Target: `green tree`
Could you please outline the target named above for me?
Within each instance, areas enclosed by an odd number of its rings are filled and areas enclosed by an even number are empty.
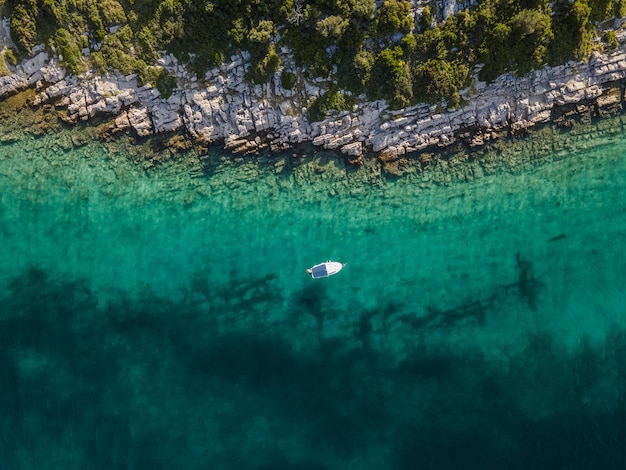
[[[428,29],[432,26],[434,20],[434,16],[429,6],[430,5],[426,5],[422,11],[419,20],[419,28],[422,32]]]
[[[603,40],[605,41],[607,49],[612,50],[616,49],[619,45],[619,43],[616,32],[611,30],[612,31],[607,31],[603,36]]]
[[[557,65],[565,62],[571,59],[583,60],[589,57],[592,51],[592,25],[590,21],[591,9],[585,0],[576,0],[571,4],[566,0],[559,0],[554,7],[554,30],[556,39],[550,44],[549,53],[549,63],[553,65]]]
[[[554,37],[551,26],[551,18],[549,14],[536,10],[531,10],[525,9],[516,14],[511,20],[510,24],[511,28],[510,34],[511,44],[515,44],[514,51],[514,61],[518,74],[524,74],[547,63],[547,54],[548,46]]]
[[[493,28],[487,31],[485,39],[479,49],[479,56],[484,65],[481,71],[480,78],[483,80],[492,81],[499,75],[508,70],[511,65],[513,60],[511,42],[511,27],[503,23],[497,23]]]
[[[589,0],[588,3],[591,9],[590,19],[593,21],[601,21],[614,15],[614,5],[620,2],[615,2],[615,0]]]
[[[351,0],[351,18],[354,20],[364,22],[362,21],[368,22],[372,20],[374,16],[376,9],[376,5],[374,0]]]
[[[86,68],[82,61],[81,52],[75,42],[70,33],[66,29],[60,28],[52,39],[52,42],[62,59],[61,63],[70,74],[78,75],[84,72]]]
[[[127,18],[123,7],[118,1],[114,0],[100,0],[97,4],[100,11],[103,23],[107,27],[121,24],[126,22]]]
[[[293,89],[295,86],[297,82],[297,78],[295,74],[284,69],[281,73],[281,84],[282,88],[287,89]]]
[[[408,33],[414,26],[414,21],[411,15],[409,2],[393,0],[385,0],[378,13],[378,22],[377,26],[379,34],[394,34],[399,32]]]
[[[340,16],[335,15],[331,15],[318,21],[316,25],[316,30],[323,38],[333,40],[338,40],[345,31],[349,24],[348,19],[343,18]]]
[[[237,18],[233,20],[231,27],[228,31],[227,35],[229,39],[234,45],[239,46],[243,43],[245,38],[248,33],[248,30],[246,26],[243,18]]]
[[[254,43],[263,44],[268,44],[275,30],[275,27],[273,22],[269,20],[260,20],[257,25],[250,30],[248,38],[250,42]]]
[[[327,92],[316,98],[309,105],[308,110],[309,120],[312,122],[320,121],[326,118],[330,110],[346,111],[351,109],[354,104],[354,100],[350,97],[341,92],[336,88],[332,87]]]
[[[351,67],[355,83],[354,86],[355,91],[358,90],[362,90],[369,81],[370,75],[376,56],[372,51],[362,48],[355,55],[351,63]]]
[[[247,79],[251,80],[254,84],[262,84],[268,82],[273,75],[277,72],[280,67],[280,58],[277,54],[273,45],[269,47],[267,55],[257,62],[250,66],[246,74]]]
[[[442,100],[446,100],[449,106],[454,107],[460,103],[459,86],[463,86],[467,83],[469,75],[469,69],[466,65],[458,63],[451,63],[445,60],[437,59],[432,59],[416,66],[413,76],[413,87],[414,93],[418,100],[429,103],[437,103]]]
[[[402,47],[397,46],[393,48],[386,48],[381,51],[376,58],[372,67],[367,85],[367,92],[369,97],[373,99],[384,99],[388,101],[392,107],[397,108],[407,106],[410,102],[413,96],[413,92],[411,76],[408,64],[404,60]]]
[[[29,11],[22,5],[19,4],[15,6],[15,7],[11,16],[11,32],[12,38],[20,51],[28,54],[37,42],[37,28],[35,20]]]

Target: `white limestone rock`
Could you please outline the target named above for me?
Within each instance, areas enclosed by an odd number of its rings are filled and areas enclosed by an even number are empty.
[[[0,77],[0,97],[7,96],[16,93],[21,90],[25,88],[29,85],[28,81],[22,76],[16,75],[9,75],[4,77]]]
[[[33,57],[26,60],[19,65],[18,69],[29,78],[37,72],[39,72],[46,64],[48,60],[48,54],[45,52],[41,52]]]
[[[64,79],[66,75],[65,69],[57,65],[54,61],[45,66],[40,69],[42,73],[43,78],[47,83],[52,84],[56,83]]]
[[[122,112],[119,116],[115,118],[115,127],[119,130],[120,130],[124,131],[129,129],[130,127],[130,123],[129,121],[127,112]]]
[[[110,114],[119,114],[120,111],[122,106],[120,101],[118,97],[116,96],[107,96],[109,97],[105,97],[104,101],[106,106],[105,107],[105,113]]]
[[[353,157],[357,157],[362,155],[363,153],[363,144],[360,142],[352,142],[354,143],[347,144],[341,147],[341,149],[340,149],[342,153]]]
[[[183,120],[179,109],[167,107],[168,106],[159,106],[155,109],[151,110],[152,119],[155,133],[173,132],[182,128],[183,124]]]
[[[135,132],[138,136],[143,137],[151,135],[153,129],[151,120],[148,111],[146,107],[142,107],[140,108],[134,108],[130,109],[127,113],[130,126]]]

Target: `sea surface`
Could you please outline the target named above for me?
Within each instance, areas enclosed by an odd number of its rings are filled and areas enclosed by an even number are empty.
[[[56,128],[48,133],[11,129],[0,144],[0,470],[83,469],[622,469],[626,463],[626,119],[617,116],[567,129],[547,128],[528,137],[502,141],[478,154],[465,151],[429,166],[412,165],[405,176],[388,175],[374,160],[354,168],[335,155],[314,151],[233,158],[217,146],[206,153],[171,153],[121,140],[107,144],[92,138],[88,128]],[[304,269],[328,259],[348,263],[337,276],[313,280]],[[170,155],[154,164],[154,153]]]

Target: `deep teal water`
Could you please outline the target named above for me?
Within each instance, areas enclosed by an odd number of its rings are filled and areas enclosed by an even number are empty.
[[[0,469],[105,469],[212,468],[217,469],[622,468],[626,460],[626,254],[626,135],[618,118],[611,133],[550,134],[519,146],[509,141],[499,153],[459,166],[433,168],[420,177],[389,178],[342,166],[341,161],[321,154],[304,162],[287,155],[261,161],[251,158],[219,162],[219,150],[199,161],[191,156],[147,169],[118,148],[93,143],[66,151],[54,135],[6,141],[0,148]],[[339,275],[325,280],[310,280],[304,269],[328,258],[349,263]],[[460,182],[459,168],[472,176]]]

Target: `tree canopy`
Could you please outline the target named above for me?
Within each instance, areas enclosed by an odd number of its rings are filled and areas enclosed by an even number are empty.
[[[11,18],[11,34],[20,54],[28,55],[36,44],[43,43],[63,56],[63,64],[71,73],[79,73],[88,67],[136,74],[148,81],[173,84],[162,74],[155,72],[156,61],[163,50],[170,52],[202,78],[205,71],[240,50],[250,51],[252,61],[246,77],[255,84],[274,79],[281,66],[280,48],[287,45],[300,69],[311,78],[328,77],[334,85],[355,95],[366,93],[370,99],[386,99],[394,107],[403,107],[421,101],[446,101],[450,107],[460,104],[459,91],[469,85],[472,70],[479,64],[484,64],[479,75],[482,80],[492,80],[504,73],[523,74],[547,64],[560,64],[572,59],[585,60],[593,50],[594,23],[615,16],[626,15],[626,0],[482,0],[474,9],[460,12],[438,25],[428,4],[419,15],[412,8],[412,2],[400,0],[279,0],[59,0],[5,0],[3,13]],[[329,90],[326,98],[320,101],[318,117],[333,104],[341,105],[343,94]],[[280,80],[293,86],[293,77],[283,74]],[[91,49],[90,59],[81,56],[81,49]],[[615,36],[605,36],[608,43],[614,47]]]

